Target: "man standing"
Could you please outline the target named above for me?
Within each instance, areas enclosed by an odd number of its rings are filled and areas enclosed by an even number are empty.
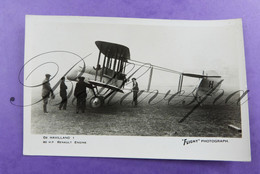
[[[62,107],[65,111],[66,110],[67,102],[67,91],[66,93],[67,86],[65,84],[65,77],[63,77],[61,78],[60,89],[60,95],[62,99],[62,100],[59,106],[59,110],[61,110]]]
[[[132,78],[133,86],[132,90],[133,92],[133,103],[136,107],[137,105],[138,102],[137,101],[137,95],[139,91],[138,84],[136,80],[136,78]]]
[[[93,89],[92,85],[90,84],[85,83],[84,80],[86,78],[82,77],[79,77],[79,82],[77,82],[74,93],[74,95],[77,99],[76,113],[79,113],[79,110],[81,110],[83,114],[85,112],[86,104],[87,93],[86,90],[87,87]]]
[[[43,111],[44,113],[48,113],[47,110],[48,99],[51,93],[52,97],[54,97],[53,91],[50,85],[49,80],[51,75],[50,74],[46,74],[45,77],[44,81],[42,83],[42,91],[43,107]]]

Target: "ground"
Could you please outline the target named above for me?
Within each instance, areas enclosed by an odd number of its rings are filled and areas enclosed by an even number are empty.
[[[196,105],[187,106],[179,105],[174,106],[165,104],[155,104],[157,105],[141,104],[136,107],[129,105],[125,105],[121,106],[119,103],[112,106],[104,106],[98,109],[91,109],[87,103],[87,108],[85,113],[76,114],[74,105],[69,100],[67,110],[59,110],[57,105],[49,102],[48,109],[49,113],[46,114],[42,112],[42,104],[41,102],[32,106],[32,116],[31,120],[32,125],[31,129],[33,134],[58,134],[81,135],[112,135],[135,136],[162,136],[185,137],[241,137],[241,133],[228,127],[229,123],[241,128],[240,106],[220,105],[207,105],[198,107],[189,117],[181,123],[178,122]]]

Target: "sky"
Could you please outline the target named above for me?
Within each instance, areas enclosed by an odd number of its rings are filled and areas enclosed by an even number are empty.
[[[34,86],[42,82],[46,73],[51,74],[53,78],[51,82],[54,85],[63,75],[72,66],[82,57],[86,57],[85,61],[87,66],[95,66],[97,61],[99,51],[95,44],[97,40],[116,43],[127,46],[130,50],[131,59],[152,64],[181,72],[196,73],[201,74],[210,70],[216,71],[224,80],[222,88],[228,90],[238,90],[242,71],[244,67],[244,58],[242,24],[240,20],[204,21],[161,20],[130,19],[126,19],[87,17],[70,17],[26,16],[25,63],[31,60],[25,67],[25,84]],[[152,85],[151,89],[157,89],[165,92],[166,88],[177,90],[179,75],[156,70],[153,72]],[[193,87],[199,84],[199,79],[189,78],[184,77],[184,87]],[[142,89],[146,89],[148,84],[149,74],[148,72],[137,80]],[[147,70],[142,68],[135,76],[137,77]]]

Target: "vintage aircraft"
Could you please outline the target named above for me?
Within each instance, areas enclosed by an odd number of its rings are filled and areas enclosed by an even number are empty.
[[[101,107],[106,99],[110,96],[115,92],[119,92],[123,93],[124,86],[140,69],[145,67],[148,69],[145,73],[149,70],[150,72],[147,91],[151,90],[150,89],[153,73],[153,68],[158,70],[176,74],[179,74],[178,92],[182,91],[182,86],[184,77],[189,77],[201,79],[198,86],[193,94],[198,102],[203,95],[208,95],[210,90],[214,89],[215,93],[220,87],[220,85],[216,86],[222,78],[214,71],[208,71],[202,74],[203,75],[198,74],[184,73],[143,62],[132,60],[130,60],[130,52],[128,47],[119,44],[102,41],[96,41],[95,43],[99,51],[96,67],[85,66],[71,72],[67,77],[68,80],[76,81],[79,76],[85,77],[85,81],[93,85],[94,87],[93,94],[94,92],[94,97],[90,99],[90,103],[91,107],[96,108]],[[131,64],[139,66],[132,73],[126,72],[126,66]],[[212,91],[210,95],[214,92]]]

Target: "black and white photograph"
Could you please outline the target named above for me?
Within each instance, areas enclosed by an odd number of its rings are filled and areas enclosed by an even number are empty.
[[[26,16],[25,47],[24,65],[20,71],[19,78],[23,82],[24,90],[24,155],[84,156],[136,158],[179,159],[221,160],[250,161],[250,148],[248,114],[248,103],[244,53],[242,23],[241,19],[209,21],[160,20],[144,19],[87,17],[43,16]]]

